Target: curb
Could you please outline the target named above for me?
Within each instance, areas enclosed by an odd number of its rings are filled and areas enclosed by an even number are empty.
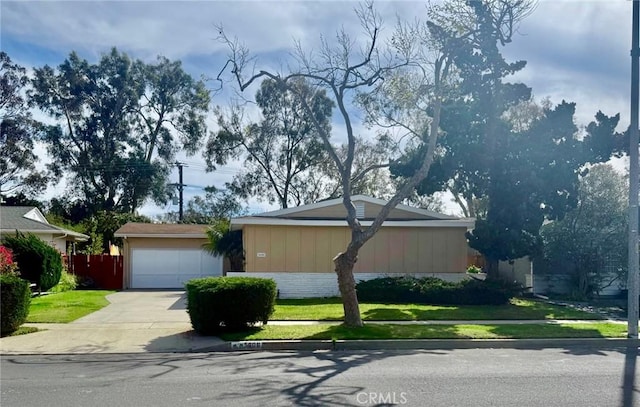
[[[236,352],[259,351],[330,351],[353,350],[432,350],[441,349],[445,350],[462,349],[532,349],[578,347],[605,348],[640,347],[640,339],[616,338],[555,338],[551,339],[460,339],[442,340],[438,339],[374,340],[322,340],[230,341],[223,344],[191,350],[190,352]]]

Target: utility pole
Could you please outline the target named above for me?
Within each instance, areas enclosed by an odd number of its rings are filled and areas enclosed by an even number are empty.
[[[628,337],[638,339],[639,299],[639,274],[638,231],[638,219],[639,167],[639,121],[640,73],[639,69],[640,55],[640,0],[632,0],[633,5],[632,20],[631,78],[630,147],[629,154],[630,158],[629,179],[629,230],[628,253],[628,311],[627,315],[628,323]]]
[[[183,178],[183,167],[186,165],[180,162],[176,162],[176,166],[178,167],[179,173],[179,182],[177,186],[179,193],[179,221],[182,222],[183,220],[183,191],[184,187]]]

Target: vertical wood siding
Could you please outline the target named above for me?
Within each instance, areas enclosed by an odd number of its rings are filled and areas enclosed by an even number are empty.
[[[384,227],[361,250],[354,271],[366,273],[464,273],[467,266],[467,245],[465,235],[466,228],[418,228]],[[337,254],[345,249],[350,237],[350,230],[346,227],[244,225],[243,234],[247,272],[275,272],[332,273],[334,269],[332,260]]]

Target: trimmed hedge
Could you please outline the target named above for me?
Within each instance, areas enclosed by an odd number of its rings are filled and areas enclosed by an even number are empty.
[[[358,282],[356,288],[359,300],[373,302],[409,303],[441,305],[500,305],[508,303],[511,298],[521,293],[523,288],[516,284],[499,281],[483,281],[467,279],[457,283],[449,282],[433,277],[417,278],[410,276],[387,277]]]
[[[4,336],[15,331],[25,322],[29,312],[29,308],[31,301],[31,291],[29,286],[29,282],[13,274],[2,274],[0,277],[0,318],[1,322],[0,327],[1,335]]]
[[[203,335],[213,335],[224,331],[228,332],[242,330],[258,322],[267,323],[274,310],[276,295],[276,283],[271,279],[244,277],[208,277],[189,280],[185,285],[187,296],[187,310],[194,330]]]
[[[21,277],[37,285],[41,291],[47,291],[56,285],[60,280],[63,268],[62,258],[59,252],[44,241],[33,234],[23,234],[18,232],[15,236],[6,236],[3,243],[12,250],[14,258],[18,265]]]

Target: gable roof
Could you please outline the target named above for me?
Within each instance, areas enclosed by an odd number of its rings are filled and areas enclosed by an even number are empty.
[[[114,235],[116,237],[144,237],[167,238],[206,238],[206,231],[210,225],[198,224],[164,224],[144,223],[128,222],[117,230]]]
[[[293,219],[342,220],[346,219],[346,210],[343,204],[342,198],[338,198],[296,207],[277,210],[254,215],[254,217],[263,217]],[[459,218],[423,209],[417,208],[402,204],[398,204],[390,213],[388,220],[453,220]],[[362,204],[370,206],[370,210],[365,210],[365,214],[364,219],[370,219],[374,218],[387,201],[363,195],[355,195],[350,199],[355,205]]]
[[[23,233],[31,233],[35,234],[50,233],[56,236],[71,237],[75,240],[80,241],[85,241],[89,239],[89,236],[53,225],[49,224],[45,217],[37,207],[23,206],[0,206],[0,233],[13,233],[17,230]]]

